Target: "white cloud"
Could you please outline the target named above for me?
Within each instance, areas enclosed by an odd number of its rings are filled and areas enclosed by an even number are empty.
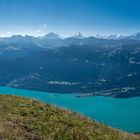
[[[11,35],[13,33],[9,31],[5,33],[8,35]]]

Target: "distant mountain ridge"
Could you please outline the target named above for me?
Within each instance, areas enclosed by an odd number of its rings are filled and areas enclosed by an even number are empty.
[[[103,39],[115,39],[113,40],[120,39],[129,39],[136,40],[140,40],[140,32],[135,33],[130,35],[126,35],[126,36],[119,34],[113,34],[106,36],[108,35],[104,36],[100,35],[90,36],[83,36],[82,33],[78,32],[72,36],[66,37],[64,37],[62,38],[59,34],[52,32],[49,33],[43,36],[33,37],[35,36],[25,35],[26,36],[18,35],[13,35],[10,37],[0,37],[0,41],[4,40],[5,39],[11,39],[9,38],[16,39],[22,39],[20,38],[28,39],[26,38],[30,39],[28,38],[32,39],[30,38],[34,39],[32,38],[36,39],[34,38],[39,39],[62,39],[72,38],[83,39],[87,38],[92,37]]]
[[[0,46],[6,46],[4,47],[11,46],[16,46],[20,48],[22,48],[25,46],[34,46],[39,49],[45,48],[49,48],[65,46],[78,45],[92,45],[96,46],[97,45],[101,47],[112,47],[134,44],[139,44],[140,42],[140,33],[132,34],[134,35],[123,37],[125,36],[117,35],[111,35],[107,37],[98,36],[98,37],[91,36],[87,37],[83,36],[81,33],[77,33],[73,36],[65,38],[63,38],[58,34],[52,32],[45,35],[46,36],[41,36],[37,37],[26,35],[25,36],[19,35],[14,35],[10,37],[1,37],[0,40]]]

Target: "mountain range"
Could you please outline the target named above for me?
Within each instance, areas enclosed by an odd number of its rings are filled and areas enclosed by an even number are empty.
[[[42,37],[39,37],[15,35],[11,37],[0,38],[0,86],[6,86],[27,89],[43,91],[62,93],[77,93],[97,95],[110,96],[114,97],[125,98],[137,96],[140,96],[140,81],[139,83],[140,75],[140,32],[127,37],[117,36],[112,35],[109,39],[90,36],[91,37],[85,37],[80,33],[78,33],[74,36],[62,39],[59,34],[50,33]]]
[[[10,37],[0,37],[0,41],[7,39],[11,39],[10,38],[19,40],[20,39],[26,38],[27,39],[36,39],[34,38],[39,39],[60,39],[64,38],[62,39],[70,38],[74,38],[81,39],[88,38],[87,36],[83,36],[80,32],[78,32],[72,36],[68,37],[61,37],[60,35],[53,32],[51,32],[43,36],[33,37],[35,36],[24,35],[26,36],[18,35],[13,35]],[[106,34],[106,36],[100,35],[99,34],[95,36],[90,36],[88,37],[93,37],[105,39],[127,39],[140,40],[140,33],[139,32],[129,35],[126,36],[118,34],[112,34],[107,36]]]

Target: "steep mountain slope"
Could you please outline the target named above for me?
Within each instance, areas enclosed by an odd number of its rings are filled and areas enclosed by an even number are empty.
[[[10,96],[6,95],[0,95],[0,139],[3,140],[42,140],[51,139],[62,140],[66,139],[77,140],[128,140],[139,140],[140,138],[138,136],[132,135],[116,130],[95,122],[89,119],[79,115],[77,113],[71,112],[61,109],[55,107],[47,104],[43,104],[39,102],[19,97]]]
[[[102,48],[94,46],[73,46],[56,48],[34,53],[30,55],[24,57],[12,59],[0,59],[0,84],[4,86],[8,86],[12,87],[30,89],[44,91],[64,93],[93,93],[99,95],[118,97],[129,97],[140,96],[140,81],[139,83],[140,75],[140,45],[129,45],[120,47],[106,48]]]
[[[134,39],[127,37],[119,39],[107,39],[92,37],[83,37],[80,33],[73,37],[70,37],[65,39],[61,39],[58,34],[50,33],[43,37],[22,36],[18,35],[13,36],[9,38],[0,38],[0,85],[21,88],[37,90],[44,91],[66,93],[92,93],[98,95],[110,96],[117,97],[129,97],[140,96],[140,81],[139,83],[140,75],[140,42],[138,39]],[[138,37],[140,33],[136,33],[133,37]]]

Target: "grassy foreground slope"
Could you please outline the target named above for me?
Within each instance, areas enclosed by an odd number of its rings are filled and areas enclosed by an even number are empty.
[[[37,101],[32,100],[20,97],[11,96],[5,95],[0,95],[0,140],[139,140],[140,138],[136,136],[132,135],[113,129],[101,124],[95,122],[89,119],[79,115],[77,113],[71,112],[46,104],[41,103]]]

